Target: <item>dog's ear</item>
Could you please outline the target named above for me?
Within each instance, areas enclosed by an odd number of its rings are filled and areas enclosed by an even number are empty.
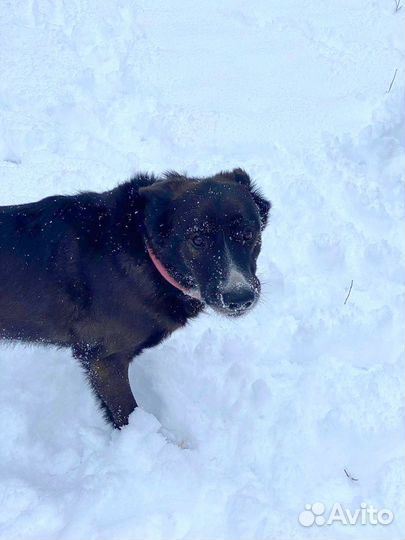
[[[185,184],[178,179],[172,180],[163,180],[155,182],[148,186],[139,188],[139,195],[143,203],[145,218],[145,224],[148,230],[155,235],[163,237],[169,232],[170,224],[172,203],[177,196],[182,193]]]
[[[143,203],[146,229],[149,235],[157,240],[165,237],[170,227],[170,218],[169,205],[173,196],[172,191],[169,187],[167,182],[158,181],[148,186],[139,189],[139,194]]]
[[[237,168],[223,175],[235,181],[240,184],[245,186],[249,189],[254,200],[257,206],[258,207],[261,225],[261,230],[263,230],[267,224],[270,210],[271,208],[271,202],[265,199],[258,188],[257,189],[255,185],[246,171],[241,168]]]
[[[264,198],[261,193],[257,188],[253,187],[251,191],[252,196],[258,208],[259,212],[261,228],[262,232],[266,226],[268,222],[269,214],[271,207],[271,202]]]
[[[247,173],[246,171],[241,168],[240,168],[233,169],[232,174],[236,182],[237,182],[248,187],[252,186],[252,182],[250,177]]]
[[[168,182],[158,181],[148,186],[139,188],[139,194],[143,200],[146,206],[150,205],[154,207],[158,205],[166,204],[172,200],[173,195],[173,191],[170,187]]]
[[[247,187],[250,187],[252,183],[251,179],[247,173],[246,172],[246,171],[240,168],[236,168],[229,172],[224,172],[220,173],[220,176],[224,177],[230,180],[234,181]]]
[[[158,207],[162,209],[167,206],[178,197],[182,195],[187,189],[187,182],[183,181],[179,178],[174,179],[158,181],[148,186],[139,188],[139,194],[146,208],[148,206],[154,208]]]

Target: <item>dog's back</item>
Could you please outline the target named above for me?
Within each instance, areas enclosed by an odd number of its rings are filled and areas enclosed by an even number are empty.
[[[40,340],[57,344],[68,343],[67,322],[71,316],[73,306],[62,292],[59,283],[74,271],[69,266],[69,258],[61,258],[63,251],[68,252],[71,235],[68,224],[60,219],[69,198],[60,196],[48,198],[32,204],[0,207],[0,337],[28,341]]]

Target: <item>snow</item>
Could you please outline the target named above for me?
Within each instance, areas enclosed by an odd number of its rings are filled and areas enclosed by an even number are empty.
[[[2,2],[0,9],[0,205],[29,202],[51,194],[108,189],[137,171],[185,170],[192,175],[205,175],[236,166],[245,167],[273,202],[272,218],[264,236],[260,267],[264,290],[261,304],[250,314],[237,322],[208,312],[156,348],[136,359],[131,368],[131,383],[141,407],[132,415],[130,425],[118,433],[105,425],[79,367],[68,352],[49,348],[2,345],[0,349],[0,537],[10,539],[142,539],[239,539],[314,538],[395,539],[404,537],[404,291],[403,14],[390,0],[274,0],[185,2],[180,0],[94,1],[32,0],[28,2]],[[391,525],[341,525],[303,527],[298,521],[298,514],[314,501],[355,510],[363,502],[395,512]]]

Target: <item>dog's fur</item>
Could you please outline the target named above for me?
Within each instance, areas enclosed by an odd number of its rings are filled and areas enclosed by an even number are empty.
[[[270,205],[257,191],[245,171],[237,170],[198,180],[170,172],[159,179],[151,175],[140,175],[108,192],[49,197],[35,203],[0,207],[0,339],[36,342],[71,348],[86,370],[92,387],[110,421],[117,427],[125,425],[136,404],[128,380],[128,365],[144,349],[155,345],[200,312],[206,303],[226,315],[239,315],[253,306],[260,292],[260,285],[255,275],[257,257],[260,250],[260,233],[266,224]],[[179,286],[174,286],[164,278],[153,261],[154,255]]]

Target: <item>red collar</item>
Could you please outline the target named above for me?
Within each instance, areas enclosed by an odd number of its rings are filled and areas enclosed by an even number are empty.
[[[156,268],[161,275],[166,281],[179,290],[185,294],[194,298],[201,300],[201,298],[198,292],[191,289],[187,289],[184,287],[171,276],[168,271],[156,256],[151,248],[147,244],[147,250],[150,258]]]

